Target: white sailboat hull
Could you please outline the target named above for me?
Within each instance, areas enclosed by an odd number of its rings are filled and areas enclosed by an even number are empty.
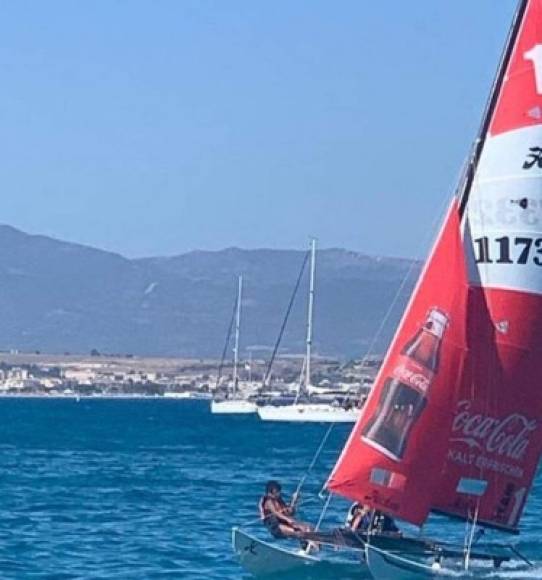
[[[329,422],[354,423],[359,416],[360,411],[357,409],[346,410],[329,404],[318,404],[320,403],[306,404],[302,403],[300,404],[276,406],[269,405],[258,407],[257,411],[261,419],[265,421],[298,422]]]
[[[440,570],[432,569],[430,565],[415,562],[398,555],[367,545],[366,548],[366,559],[369,570],[373,578],[380,580],[415,580],[436,578],[440,578],[453,575]]]
[[[393,553],[370,545],[366,545],[366,562],[372,577],[376,580],[419,580],[453,578],[460,580],[472,579],[507,578],[506,568],[495,567],[490,560],[472,562],[468,571],[463,569],[464,563],[462,558],[444,558],[441,564],[436,564],[430,557],[419,561],[412,559],[407,555],[403,556],[397,553]],[[525,567],[524,563],[516,561],[513,570],[513,577],[520,578],[525,577],[520,575],[524,570],[526,578],[535,577],[535,570]]]
[[[293,548],[291,543],[281,546],[276,543],[266,542],[248,534],[237,528],[232,529],[232,543],[234,551],[238,557],[241,564],[248,572],[258,577],[280,575],[284,578],[293,578],[300,580],[304,578],[333,579],[347,580],[345,579],[367,580],[371,578],[367,567],[359,555],[353,556],[351,560],[340,559],[334,554],[317,552],[313,554],[307,554],[302,550]]]
[[[223,401],[211,401],[211,413],[216,414],[243,414],[256,413],[257,407],[255,403],[240,399],[228,399]]]
[[[233,548],[244,568],[251,573],[257,575],[264,575],[295,571],[306,567],[315,563],[316,559],[300,550],[296,551],[290,550],[265,542],[234,528],[232,531],[232,540]]]

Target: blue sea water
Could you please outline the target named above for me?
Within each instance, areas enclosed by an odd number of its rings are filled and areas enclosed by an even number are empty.
[[[230,546],[230,528],[235,525],[257,522],[257,501],[267,478],[280,479],[285,490],[291,492],[309,465],[328,427],[323,425],[298,425],[262,423],[254,416],[211,416],[206,402],[161,400],[111,400],[1,399],[0,410],[0,578],[119,578],[249,579],[237,563]],[[322,503],[316,496],[349,432],[348,426],[336,426],[304,487],[303,517],[313,521],[318,517]],[[514,542],[530,557],[542,562],[541,532],[542,478],[538,478],[523,518],[523,535]],[[436,519],[432,529],[463,539],[463,526]],[[335,499],[330,510],[330,526],[340,522],[348,504]]]

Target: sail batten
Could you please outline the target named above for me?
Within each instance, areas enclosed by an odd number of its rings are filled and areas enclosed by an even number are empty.
[[[515,533],[542,453],[542,128],[542,0],[521,0],[512,26],[471,159],[438,238],[386,356],[366,406],[328,482],[329,489],[416,524],[422,524],[431,510],[468,520],[476,513],[480,524]]]

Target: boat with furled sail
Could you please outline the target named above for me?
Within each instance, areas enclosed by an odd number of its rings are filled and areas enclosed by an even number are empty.
[[[464,552],[453,556],[435,552],[415,557],[366,543],[366,562],[375,580],[403,580],[444,577],[490,577],[496,570],[476,560],[473,548],[480,529],[494,528],[503,532],[516,533],[542,450],[542,398],[540,394],[542,359],[542,0],[520,0],[480,129],[454,199],[362,413],[326,486],[331,491],[421,527],[433,511],[467,522]],[[519,560],[523,557],[510,545]]]
[[[211,412],[214,414],[242,414],[255,413],[257,408],[256,403],[240,396],[239,391],[239,345],[243,280],[243,276],[238,276],[238,290],[233,313],[221,361],[218,372],[216,386],[219,387],[221,378],[222,369],[225,357],[230,341],[232,327],[235,326],[235,334],[233,352],[233,376],[225,397],[221,398],[214,398],[211,402]]]
[[[307,400],[311,386],[311,374],[313,331],[315,281],[316,253],[316,240],[312,238],[310,252],[309,289],[308,296],[307,321],[306,352],[302,371],[297,388],[295,399],[287,404],[275,404],[271,402],[259,405],[257,411],[260,418],[264,421],[287,422],[354,423],[359,415],[359,410],[355,405],[345,406],[336,402],[328,402],[313,400]],[[264,377],[264,387],[267,381]]]

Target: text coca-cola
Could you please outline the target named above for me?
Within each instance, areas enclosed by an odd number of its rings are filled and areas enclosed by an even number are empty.
[[[377,407],[362,432],[362,439],[395,460],[402,459],[413,427],[423,411],[427,403],[428,392],[434,377],[438,370],[442,340],[449,321],[447,314],[438,308],[432,308],[427,314],[425,322],[403,348],[398,361],[390,376],[385,379]]]

